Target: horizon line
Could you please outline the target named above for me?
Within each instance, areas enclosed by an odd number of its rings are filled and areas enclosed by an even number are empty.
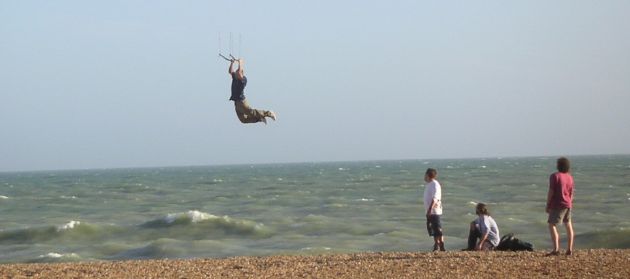
[[[629,156],[630,154],[624,153],[616,154],[585,154],[563,155],[525,155],[503,156],[471,157],[454,157],[432,158],[410,158],[388,159],[369,159],[347,160],[332,160],[310,161],[295,161],[273,162],[245,163],[204,164],[176,165],[146,166],[97,167],[89,168],[71,168],[49,169],[17,170],[0,170],[0,174],[15,173],[57,172],[87,171],[94,170],[123,170],[146,169],[162,169],[185,168],[211,167],[234,166],[255,166],[262,165],[305,164],[345,163],[368,162],[410,161],[433,160],[463,160],[486,159],[503,159],[532,158],[567,157],[586,157],[609,156]]]

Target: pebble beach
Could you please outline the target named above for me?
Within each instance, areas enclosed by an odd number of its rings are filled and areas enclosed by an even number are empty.
[[[397,252],[345,254],[310,256],[237,257],[220,259],[150,260],[79,262],[69,263],[7,264],[0,265],[0,277],[5,278],[339,278],[511,278],[630,278],[630,249],[591,249],[593,250],[576,250],[572,256],[545,256],[545,252],[446,252],[432,253],[428,252],[406,253]]]

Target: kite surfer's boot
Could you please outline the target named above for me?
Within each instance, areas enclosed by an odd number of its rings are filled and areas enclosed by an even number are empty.
[[[272,111],[268,111],[268,115],[266,115],[275,121],[276,119],[276,114]]]

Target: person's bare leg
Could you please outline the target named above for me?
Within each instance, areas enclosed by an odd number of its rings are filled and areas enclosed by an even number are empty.
[[[553,246],[553,250],[550,254],[558,253],[559,251],[559,238],[557,230],[556,225],[551,223],[547,225],[549,225],[549,229],[552,242]]]
[[[568,240],[567,247],[567,255],[572,255],[574,242],[574,233],[573,229],[572,224],[571,222],[566,222],[565,225],[567,233],[567,242]]]

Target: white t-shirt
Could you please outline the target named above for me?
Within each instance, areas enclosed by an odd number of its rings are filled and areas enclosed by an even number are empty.
[[[487,240],[495,247],[499,245],[500,239],[499,230],[496,222],[491,216],[487,215],[482,215],[477,218],[476,223],[478,225],[482,235],[488,234]]]
[[[441,191],[441,184],[435,179],[425,185],[424,196],[424,202],[425,214],[431,205],[433,199],[437,204],[430,212],[431,215],[442,215]]]

